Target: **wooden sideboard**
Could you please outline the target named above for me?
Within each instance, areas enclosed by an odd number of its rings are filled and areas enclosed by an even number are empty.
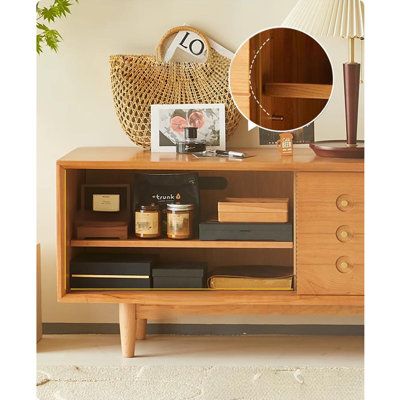
[[[362,160],[318,158],[307,148],[295,149],[293,156],[281,156],[275,148],[238,149],[252,156],[242,160],[231,160],[224,158],[197,159],[190,155],[180,155],[169,153],[152,153],[129,147],[90,147],[76,149],[57,161],[57,300],[64,303],[119,303],[122,352],[125,357],[134,357],[135,339],[145,339],[146,319],[156,319],[179,315],[268,314],[338,314],[354,315],[363,313],[363,200],[364,165]],[[201,219],[210,216],[216,209],[218,199],[225,197],[288,197],[290,218],[294,228],[294,242],[172,240],[168,239],[142,240],[131,237],[126,240],[77,240],[74,234],[74,219],[78,206],[80,184],[91,183],[134,183],[134,173],[142,171],[196,171],[201,176],[223,176],[229,183],[225,191],[204,191],[201,195]],[[235,265],[241,262],[256,264],[264,263],[292,267],[295,277],[294,290],[289,292],[267,291],[221,291],[209,289],[191,290],[159,290],[155,289],[124,291],[71,291],[69,287],[69,262],[74,255],[87,251],[104,251],[106,249],[117,252],[156,253],[170,262],[179,256],[191,261],[206,260],[211,269],[223,260],[225,265]]]

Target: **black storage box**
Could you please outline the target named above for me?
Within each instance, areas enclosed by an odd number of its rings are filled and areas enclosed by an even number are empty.
[[[203,222],[199,224],[199,240],[223,240],[246,241],[293,241],[293,227],[291,223],[221,223],[215,220],[211,221]]]
[[[152,269],[153,284],[153,288],[201,288],[205,287],[205,282],[207,265],[204,263],[189,263],[185,264],[161,265]]]
[[[70,265],[70,286],[71,290],[88,290],[92,289],[107,290],[116,290],[142,288],[151,288],[151,268],[155,260],[155,256],[128,254],[103,254],[105,253],[93,254],[85,253],[77,256],[72,259]]]

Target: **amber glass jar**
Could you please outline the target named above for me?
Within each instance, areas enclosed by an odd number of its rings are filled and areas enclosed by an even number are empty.
[[[193,235],[194,206],[193,204],[167,204],[167,234],[168,238],[173,239],[190,239]]]
[[[140,238],[146,239],[159,238],[161,235],[161,215],[160,210],[158,205],[153,204],[149,205],[142,205],[138,206],[135,212],[135,235]]]

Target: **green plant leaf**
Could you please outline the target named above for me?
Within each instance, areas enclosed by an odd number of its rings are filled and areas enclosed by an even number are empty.
[[[54,6],[54,4],[48,8],[47,7],[43,7],[41,11],[41,16],[46,20],[50,22],[54,22],[55,18],[56,18],[59,16],[57,7]]]
[[[47,46],[51,48],[52,50],[57,52],[58,48],[58,44],[62,38],[58,31],[57,31],[53,29],[50,29],[44,32],[44,38],[47,45]]]
[[[50,22],[54,22],[56,18],[66,17],[67,15],[71,13],[70,8],[72,4],[70,0],[54,0],[50,6],[41,8],[39,4],[41,3],[37,1],[36,6],[37,20],[43,19],[45,21]],[[54,29],[51,29],[46,25],[38,21],[36,26],[40,33],[37,33],[36,45],[38,55],[42,52],[42,44],[44,43],[54,51],[58,51],[58,44],[62,39],[62,38],[58,31]],[[74,1],[78,4],[78,0]]]
[[[42,15],[42,8],[39,7],[39,2],[36,3],[36,8],[37,18],[40,18]]]
[[[55,0],[54,5],[57,9],[58,17],[64,16],[65,17],[69,12],[70,14],[70,6],[72,5],[69,0]]]
[[[41,44],[43,40],[43,35],[41,34],[37,34],[36,37],[36,48],[37,54],[39,54],[43,51],[41,45]]]
[[[47,31],[50,29],[45,25],[43,24],[38,22],[36,25],[37,29],[44,30],[42,31]]]

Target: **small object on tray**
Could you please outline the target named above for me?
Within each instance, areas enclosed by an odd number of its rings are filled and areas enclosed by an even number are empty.
[[[218,222],[249,222],[270,223],[274,222],[279,223],[284,223],[288,222],[288,210],[289,198],[226,198],[224,201],[218,202]]]
[[[215,220],[210,220],[199,224],[199,240],[219,240],[250,241],[274,241],[291,242],[293,239],[293,227],[291,223],[254,223],[224,222],[222,223]]]
[[[292,267],[264,266],[228,266],[226,267],[219,267],[214,270],[208,280],[208,287],[212,289],[227,290],[286,290],[288,291],[293,290],[293,271]]]
[[[207,267],[207,263],[184,263],[180,264],[160,265],[152,268],[153,288],[205,288],[205,280]]]
[[[281,133],[279,134],[279,138],[276,143],[276,144],[280,151],[282,155],[292,155],[293,153],[293,136],[291,133],[285,132],[286,133]]]
[[[252,157],[243,152],[232,151],[216,150],[204,150],[206,151],[196,152],[191,153],[197,158],[221,157],[227,157],[231,159],[235,159],[238,160],[250,157]]]
[[[113,253],[84,253],[72,258],[70,265],[70,284],[71,290],[131,290],[137,288],[151,288],[151,268],[155,260],[155,256],[144,255]]]
[[[184,127],[184,139],[176,143],[176,152],[180,154],[186,154],[196,152],[201,152],[206,150],[206,144],[205,140],[201,140],[197,139],[197,127]]]
[[[215,150],[217,156],[226,157],[231,157],[244,158],[246,157],[246,153],[243,152],[233,151]]]
[[[76,223],[76,236],[78,240],[91,239],[111,239],[128,240],[128,223],[123,221],[81,221]]]

